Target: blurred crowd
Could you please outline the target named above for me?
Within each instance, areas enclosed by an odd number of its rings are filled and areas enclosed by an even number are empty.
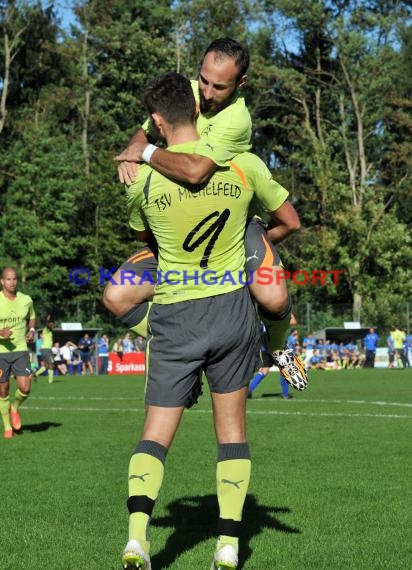
[[[307,369],[328,369],[333,370],[374,367],[376,352],[380,338],[372,326],[365,338],[355,342],[351,339],[338,341],[316,339],[310,334],[301,340],[300,339],[298,330],[293,330],[289,336],[287,342],[289,348],[293,348],[296,353],[304,362]],[[387,364],[388,368],[405,368],[410,367],[409,354],[412,350],[412,334],[407,334],[394,325],[386,338]]]
[[[61,346],[59,342],[54,342],[52,349],[55,372],[62,375],[71,374],[108,374],[109,352],[114,352],[121,360],[124,354],[146,352],[146,340],[140,336],[134,336],[129,331],[124,334],[111,341],[106,333],[93,339],[86,333],[76,342],[68,341]],[[365,338],[358,341],[348,340],[335,341],[316,339],[310,334],[301,340],[298,329],[292,331],[287,340],[287,348],[292,348],[305,364],[307,369],[334,370],[374,367],[376,352],[380,338],[372,326]],[[405,368],[410,367],[409,354],[412,350],[412,334],[407,334],[394,326],[386,337],[387,363],[388,368]],[[36,341],[36,352],[31,354],[33,371],[37,370],[43,366],[42,351],[42,333],[40,332]]]
[[[67,341],[62,345],[57,341],[53,343],[52,349],[55,372],[61,375],[74,374],[84,375],[91,374],[108,374],[109,352],[115,352],[121,359],[124,354],[131,353],[145,352],[146,346],[146,342],[144,338],[140,336],[134,337],[128,332],[122,337],[118,337],[115,341],[111,341],[106,333],[92,339],[89,334],[85,333],[77,342]],[[35,345],[35,352],[31,352],[31,362],[33,371],[39,370],[44,364],[43,360],[42,341],[42,332],[38,333]]]

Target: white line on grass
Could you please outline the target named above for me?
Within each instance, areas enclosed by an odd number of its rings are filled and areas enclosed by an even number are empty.
[[[311,416],[346,417],[367,417],[380,418],[397,419],[401,418],[412,419],[412,416],[405,415],[389,414],[373,414],[351,413],[338,413],[306,412],[296,412],[274,411],[247,411],[247,414],[264,414],[283,415],[306,416]]]
[[[408,407],[412,408],[412,403],[389,402],[381,401],[355,400],[338,400],[316,399],[308,399],[296,399],[294,402],[301,404],[302,403],[326,403],[349,404],[374,405],[383,406],[387,406]],[[260,402],[269,400],[266,398],[259,397],[261,398],[254,398],[253,401]]]
[[[367,414],[345,413],[325,413],[319,412],[279,411],[274,410],[262,411],[255,411],[249,410],[245,413],[249,415],[279,415],[302,416],[312,416],[316,417],[320,416],[335,417],[367,417],[391,419],[412,419],[412,416],[391,414]],[[79,408],[65,407],[40,407],[28,405],[24,407],[31,411],[50,411],[81,412],[129,412],[138,413],[146,411],[142,408],[99,408],[83,407]],[[211,414],[212,410],[188,410],[188,413],[193,414]]]
[[[37,406],[25,405],[24,409],[31,410],[42,411],[46,410],[55,411],[80,412],[84,411],[89,412],[145,412],[145,408],[104,408],[82,407],[54,407],[41,407]]]
[[[66,401],[64,400],[87,401],[130,401],[130,397],[112,397],[108,398],[102,397],[97,397],[75,396],[63,396],[59,397],[51,396],[33,396],[29,399],[34,400],[59,400]]]
[[[292,405],[296,403],[325,403],[348,404],[374,405],[383,406],[391,406],[412,408],[412,403],[389,402],[381,401],[355,400],[338,400],[316,399],[308,399],[295,399]],[[43,397],[39,396],[32,396],[29,401],[40,400],[51,400],[64,401],[68,400],[79,401],[130,401],[130,398],[124,397],[112,397],[108,398],[100,397],[89,397],[81,396],[77,397],[73,396],[62,397],[46,396]],[[253,398],[253,402],[268,402],[269,398]]]

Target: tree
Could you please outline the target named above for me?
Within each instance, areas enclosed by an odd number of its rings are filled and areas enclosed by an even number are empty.
[[[79,190],[76,183],[77,174],[75,165],[79,165],[79,149],[70,146],[63,135],[58,136],[52,135],[45,125],[41,128],[27,130],[22,139],[15,142],[9,149],[4,167],[14,174],[7,179],[6,186],[7,190],[3,205],[0,226],[2,237],[0,252],[1,264],[16,266],[27,291],[40,300],[45,311],[53,310],[61,304],[71,287],[68,278],[70,266],[80,257],[81,244],[71,239],[78,215],[78,202]],[[49,160],[52,152],[54,160]]]
[[[213,2],[202,0],[179,0],[174,6],[176,37],[177,71],[184,73],[192,78],[196,77],[199,65],[206,47],[215,39],[222,37],[230,37],[247,44],[248,32],[248,25],[252,25],[256,18],[256,14],[260,13],[259,3],[252,0],[222,0],[218,2]]]
[[[0,261],[17,266],[35,299],[40,299],[46,313],[54,302],[59,310],[91,325],[109,316],[101,306],[100,268],[116,267],[137,244],[128,227],[123,188],[117,183],[115,157],[145,118],[141,95],[146,84],[157,72],[176,70],[195,78],[203,51],[215,37],[232,36],[246,44],[252,56],[248,82],[243,89],[253,120],[253,149],[270,165],[275,177],[291,191],[291,198],[303,221],[303,230],[280,246],[282,258],[290,270],[344,269],[338,285],[308,287],[290,286],[296,302],[353,304],[355,318],[362,307],[370,318],[388,320],[391,306],[411,294],[410,197],[411,155],[411,8],[407,1],[363,0],[319,0],[303,4],[300,0],[253,0],[210,2],[203,0],[177,2],[170,0],[77,0],[76,5],[77,24],[64,34],[52,6],[36,0],[0,1],[0,25],[2,40],[0,47],[0,229],[2,233]],[[72,285],[67,276],[72,267],[88,266],[92,274],[91,283],[81,288]]]
[[[322,267],[344,269],[342,287],[309,292],[312,297],[348,299],[348,292],[353,303],[353,317],[358,320],[363,298],[378,300],[382,286],[382,278],[391,279],[399,265],[410,267],[410,237],[406,227],[399,223],[392,208],[397,190],[394,186],[385,185],[382,178],[380,149],[389,143],[390,137],[381,120],[391,110],[391,102],[381,94],[391,91],[395,78],[393,71],[399,55],[395,41],[397,26],[405,14],[402,6],[387,13],[385,3],[316,2],[305,5],[291,0],[276,4],[292,22],[297,35],[299,50],[287,52],[276,68],[276,79],[271,91],[274,101],[270,108],[261,107],[259,115],[262,145],[267,131],[272,142],[273,162],[278,168],[279,174],[294,190],[294,196],[305,227],[297,241],[293,259],[302,265],[308,259],[310,270]],[[388,261],[382,247],[384,240],[396,239],[397,248]],[[403,294],[411,294],[410,273],[402,281]],[[392,281],[392,292],[399,290]],[[304,298],[308,293],[295,291]]]
[[[23,22],[17,17],[17,10],[13,3],[8,3],[0,6],[1,27],[3,40],[3,48],[1,51],[4,61],[3,68],[3,72],[1,84],[2,85],[0,101],[0,135],[2,132],[5,124],[7,113],[7,102],[10,88],[11,78],[12,64],[23,44],[22,40],[22,36],[28,26],[27,22]]]

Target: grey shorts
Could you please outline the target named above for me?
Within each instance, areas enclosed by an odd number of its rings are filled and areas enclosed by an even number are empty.
[[[146,356],[146,404],[165,407],[177,407],[185,404],[198,378],[199,367],[205,372],[211,392],[230,393],[247,386],[259,363],[260,333],[258,319],[248,289],[242,288],[231,293],[195,300],[179,302],[167,305],[153,304],[149,314],[149,331]]]
[[[145,277],[149,283],[151,279],[155,284],[157,281],[157,277],[158,263],[156,246],[147,246],[133,253],[119,268],[120,271],[125,272],[122,281],[127,282],[127,273],[129,271],[132,279],[133,274],[139,277]],[[139,280],[134,280],[135,284],[137,284]],[[146,278],[150,275],[150,279]]]
[[[52,350],[46,348],[41,350],[41,357],[45,364],[49,365],[53,365],[54,363],[54,358]]]
[[[29,353],[28,351],[17,351],[19,352],[4,353],[0,353],[0,384],[8,381],[11,373],[16,377],[21,376],[28,377],[31,373],[31,369]]]
[[[250,219],[247,225],[245,235],[246,269],[248,272],[255,271],[260,267],[269,267],[281,265],[281,261],[278,253],[275,247],[268,239],[266,233],[266,224],[260,219],[255,217]]]

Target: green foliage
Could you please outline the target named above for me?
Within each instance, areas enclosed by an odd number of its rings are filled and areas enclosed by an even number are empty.
[[[27,292],[40,301],[41,307],[50,307],[59,302],[61,297],[67,290],[66,276],[71,265],[80,255],[80,250],[75,240],[69,240],[79,229],[79,162],[80,156],[79,149],[69,145],[65,135],[51,135],[47,128],[27,130],[23,139],[15,142],[9,149],[3,160],[4,167],[10,174],[2,180],[7,191],[3,196],[0,229],[2,236],[0,259],[3,265],[7,263],[16,264]]]
[[[114,158],[145,118],[141,95],[145,85],[156,73],[176,69],[193,78],[204,50],[214,37],[229,35],[247,44],[251,54],[249,82],[242,88],[253,118],[253,148],[272,169],[275,177],[291,191],[291,199],[301,217],[303,230],[279,246],[284,264],[291,270],[344,270],[337,286],[330,282],[324,287],[289,286],[295,303],[350,304],[361,298],[364,312],[376,322],[389,322],[389,306],[411,298],[411,173],[412,93],[410,69],[412,38],[409,2],[357,2],[278,0],[219,1],[77,0],[75,10],[78,22],[69,33],[62,31],[56,12],[59,4],[23,1],[0,4],[0,94],[4,94],[4,126],[0,133],[0,200],[1,262],[18,266],[27,291],[34,295],[40,315],[56,302],[57,310],[92,324],[112,321],[102,305],[98,269],[116,266],[137,246],[127,221],[123,190],[117,180]],[[85,266],[94,274],[88,286],[76,287],[68,281],[69,268]],[[6,83],[6,40],[12,44],[9,79]],[[325,319],[335,317],[325,310]]]
[[[338,268],[344,271],[341,288],[309,292],[313,301],[350,301],[355,295],[362,299],[374,299],[381,288],[395,290],[394,277],[401,266],[403,275],[399,287],[406,299],[411,295],[410,246],[410,228],[401,223],[393,207],[403,197],[398,185],[405,183],[406,165],[392,131],[386,128],[385,117],[391,117],[392,126],[397,119],[398,135],[401,119],[405,125],[406,114],[399,116],[399,103],[394,105],[397,73],[402,57],[399,53],[399,27],[407,9],[404,4],[389,14],[379,3],[357,5],[322,2],[306,4],[289,0],[275,3],[295,32],[299,50],[284,51],[283,57],[278,57],[271,90],[272,103],[254,108],[258,116],[255,122],[259,130],[258,145],[265,146],[269,140],[272,145],[272,162],[276,169],[276,176],[287,181],[304,226],[301,236],[288,241],[286,263],[295,267],[297,263],[326,269]],[[398,153],[389,152],[403,169],[389,174],[382,159],[382,150],[395,145]],[[309,294],[296,288],[293,292],[299,301],[309,300]],[[389,243],[396,243],[396,252],[386,255]],[[271,52],[276,53],[276,41],[274,37]],[[408,154],[402,138],[403,157]],[[265,155],[270,162],[266,146]],[[408,108],[404,100],[403,109]]]

